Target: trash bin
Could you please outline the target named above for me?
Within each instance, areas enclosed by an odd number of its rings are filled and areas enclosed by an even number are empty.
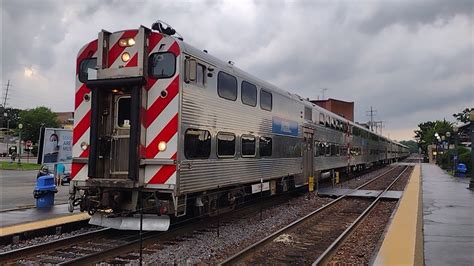
[[[461,177],[465,177],[467,172],[467,168],[465,164],[461,163],[460,162],[457,166],[456,170],[457,174],[456,176]]]
[[[37,178],[36,186],[33,192],[33,195],[36,200],[36,207],[39,208],[43,208],[50,207],[54,205],[54,194],[57,193],[57,188],[56,188],[54,176],[50,175],[47,175]]]

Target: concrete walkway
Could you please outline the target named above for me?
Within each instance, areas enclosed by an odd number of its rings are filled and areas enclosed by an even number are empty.
[[[474,265],[474,191],[467,189],[469,185],[469,180],[465,178],[454,178],[448,175],[436,165],[430,164],[423,164],[422,169],[423,191],[423,217],[424,239],[424,256],[426,265]]]

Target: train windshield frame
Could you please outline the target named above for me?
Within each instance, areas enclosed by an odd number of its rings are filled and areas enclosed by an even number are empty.
[[[176,72],[176,57],[174,53],[170,52],[157,52],[159,53],[154,53],[150,55],[149,60],[149,76],[156,79],[161,78],[159,79],[169,78],[174,76]]]

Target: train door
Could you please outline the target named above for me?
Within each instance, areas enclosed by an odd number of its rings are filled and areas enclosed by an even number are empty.
[[[96,178],[129,179],[136,180],[137,153],[129,147],[136,147],[138,142],[133,136],[139,133],[138,115],[139,103],[138,87],[117,87],[112,88],[98,88],[93,90],[92,102],[91,127],[91,146],[88,163],[89,165],[89,177]]]
[[[314,132],[312,129],[304,128],[303,133],[304,140],[303,159],[303,174],[304,180],[309,182],[310,188],[311,192],[312,191],[312,187],[314,184],[314,149],[313,145],[314,141],[313,135],[314,137]]]
[[[110,174],[113,176],[126,175],[128,174],[129,158],[129,147],[131,120],[130,122],[131,100],[130,95],[113,95],[112,102],[113,118],[111,128],[112,128],[110,158]]]

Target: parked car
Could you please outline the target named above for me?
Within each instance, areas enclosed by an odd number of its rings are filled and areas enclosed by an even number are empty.
[[[65,173],[62,178],[61,181],[61,185],[69,184],[71,180],[71,176],[70,173]]]

